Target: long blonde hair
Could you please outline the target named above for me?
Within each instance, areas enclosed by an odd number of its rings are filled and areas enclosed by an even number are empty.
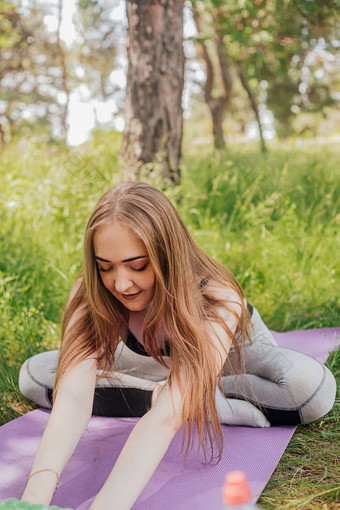
[[[245,304],[243,292],[233,275],[222,265],[204,253],[194,241],[175,208],[162,192],[144,183],[123,183],[105,193],[98,202],[88,222],[85,234],[83,268],[76,291],[67,304],[63,323],[62,340],[54,390],[55,399],[61,379],[73,366],[89,356],[96,356],[100,368],[105,371],[114,368],[114,355],[119,341],[125,340],[128,330],[128,311],[106,288],[102,282],[95,258],[94,247],[94,235],[103,226],[117,222],[123,227],[128,229],[144,242],[155,276],[155,286],[154,297],[145,318],[143,330],[143,343],[148,354],[165,366],[156,338],[161,324],[165,329],[169,341],[170,351],[169,384],[178,379],[180,374],[185,375],[185,387],[181,387],[183,402],[182,422],[188,439],[187,452],[191,443],[193,426],[197,427],[200,447],[213,459],[215,440],[218,447],[218,460],[221,454],[223,441],[220,424],[215,405],[216,384],[220,384],[222,367],[216,380],[216,353],[204,330],[206,321],[218,322],[231,338],[240,362],[242,348],[247,338],[250,338],[250,316]],[[228,301],[215,298],[204,287],[200,289],[200,281],[206,277],[226,284],[239,295],[242,306],[237,328],[234,335],[216,309],[222,306],[228,309]],[[79,320],[65,333],[73,313],[81,308]]]

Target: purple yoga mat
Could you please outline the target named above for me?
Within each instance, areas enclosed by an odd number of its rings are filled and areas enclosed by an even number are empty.
[[[272,427],[263,429],[223,426],[224,450],[221,462],[217,465],[205,465],[194,454],[190,454],[184,466],[180,454],[182,433],[177,434],[155,473],[132,509],[135,510],[207,510],[222,510],[222,488],[226,472],[233,470],[241,470],[246,472],[255,501],[259,496],[272,474],[294,432],[295,427]],[[92,417],[89,424],[72,457],[62,474],[59,488],[53,499],[51,504],[80,510],[87,510],[109,474],[123,446],[137,419]],[[36,410],[7,424],[0,428],[0,499],[20,498],[36,451],[42,434],[48,420],[49,412],[45,410]],[[330,328],[319,330],[308,330],[274,334],[280,345],[308,354],[323,362],[327,359],[329,353],[340,345],[340,328]]]

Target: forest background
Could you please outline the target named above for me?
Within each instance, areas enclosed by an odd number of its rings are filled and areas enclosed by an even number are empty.
[[[58,348],[63,309],[70,287],[81,268],[83,236],[87,218],[102,193],[122,180],[144,180],[164,191],[176,206],[200,246],[234,272],[250,302],[259,309],[269,327],[277,331],[339,326],[340,168],[339,147],[339,5],[337,1],[313,2],[306,0],[233,0],[125,2],[98,0],[79,0],[73,3],[74,14],[65,30],[66,5],[61,1],[0,1],[0,220],[0,403],[2,424],[33,408],[19,393],[17,382],[20,366],[26,358],[43,350]],[[339,466],[340,409],[337,403],[331,413],[314,424],[299,427],[259,502],[265,508],[336,509],[340,503]],[[340,349],[331,355],[327,364],[340,381]]]

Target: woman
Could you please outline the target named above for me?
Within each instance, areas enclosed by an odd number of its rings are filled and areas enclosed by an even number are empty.
[[[83,271],[73,286],[65,312],[60,353],[56,351],[40,354],[26,361],[21,370],[19,384],[23,394],[44,407],[53,407],[22,498],[33,503],[49,504],[62,471],[87,425],[92,413],[109,416],[140,416],[105,484],[94,500],[91,509],[130,509],[163,457],[175,433],[183,426],[186,433],[188,450],[192,437],[192,427],[196,424],[201,448],[212,455],[217,443],[219,456],[223,447],[220,423],[265,427],[274,424],[296,424],[317,419],[330,410],[335,398],[335,381],[328,369],[316,361],[298,352],[280,348],[254,308],[246,302],[243,292],[232,274],[202,251],[195,243],[170,201],[158,190],[142,183],[124,183],[108,191],[99,201],[88,223],[85,236]]]

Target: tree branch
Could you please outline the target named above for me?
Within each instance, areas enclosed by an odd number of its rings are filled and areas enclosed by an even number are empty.
[[[261,145],[262,152],[266,152],[266,148],[265,141],[263,135],[263,131],[259,111],[257,100],[250,86],[247,78],[244,71],[241,61],[235,59],[235,64],[237,69],[238,75],[243,86],[247,93],[250,103],[255,115],[257,122],[259,130]]]
[[[204,88],[206,101],[208,102],[212,100],[212,92],[214,81],[214,72],[212,62],[209,55],[205,42],[198,41],[198,46],[200,55],[205,62],[206,72],[206,80]],[[196,27],[198,34],[201,34],[200,17],[197,9],[194,3],[192,7],[193,16]]]
[[[232,79],[228,63],[225,55],[223,37],[220,33],[216,39],[216,45],[218,58],[221,71],[222,81],[224,86],[225,96],[226,100],[229,100],[231,94],[232,86]]]

